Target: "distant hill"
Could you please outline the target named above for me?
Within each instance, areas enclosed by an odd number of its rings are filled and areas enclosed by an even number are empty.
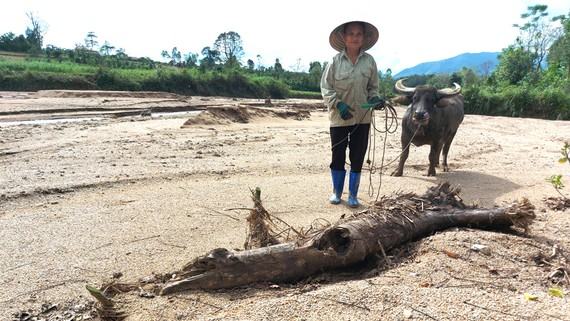
[[[394,75],[394,78],[399,78],[414,75],[439,74],[445,73],[449,74],[460,70],[464,67],[469,68],[480,74],[488,73],[494,70],[498,63],[498,58],[499,52],[482,52],[480,53],[466,53],[450,58],[442,60],[422,63],[410,68],[405,69]]]

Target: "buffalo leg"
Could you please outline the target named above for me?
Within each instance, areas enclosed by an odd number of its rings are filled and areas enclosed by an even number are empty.
[[[429,168],[427,174],[427,176],[435,176],[436,172],[435,167],[439,159],[439,151],[441,151],[441,144],[438,140],[438,142],[432,144],[431,147],[429,157]]]
[[[453,131],[448,137],[443,147],[443,170],[444,172],[448,172],[449,170],[447,159],[448,153],[452,142],[456,133],[456,131]]]
[[[402,176],[403,174],[403,169],[406,161],[409,155],[410,141],[410,139],[402,137],[401,142],[401,143],[403,147],[402,153],[401,153],[399,162],[398,167],[391,175],[394,176]],[[404,134],[401,135],[404,136]]]
[[[442,150],[443,145],[444,146],[443,142],[439,143],[438,144],[437,153],[436,158],[435,167],[439,167],[440,163],[440,158]]]

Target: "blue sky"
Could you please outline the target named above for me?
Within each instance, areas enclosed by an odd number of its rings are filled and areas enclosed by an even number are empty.
[[[347,0],[309,1],[305,0],[271,1],[248,1],[228,0],[206,1],[160,1],[100,0],[96,1],[70,0],[21,0],[3,2],[0,14],[0,35],[6,32],[23,33],[28,23],[26,12],[32,12],[47,25],[44,43],[72,49],[76,43],[81,43],[89,31],[96,32],[100,44],[107,41],[118,48],[124,48],[129,55],[161,59],[160,52],[176,46],[184,53],[199,53],[203,47],[211,46],[221,32],[234,31],[240,34],[246,55],[244,61],[250,58],[257,63],[257,55],[261,56],[263,65],[270,66],[279,58],[285,69],[294,69],[299,61],[301,68],[307,68],[310,61],[329,61],[335,53],[328,43],[328,35],[333,28],[347,20],[365,20],[375,24],[380,31],[380,41],[369,52],[374,56],[380,69],[391,68],[394,73],[419,63],[447,58],[466,52],[499,51],[513,42],[519,32],[512,25],[521,21],[520,16],[530,4],[547,4],[551,15],[569,13],[570,5],[568,0],[529,1],[525,0],[435,0],[429,1],[413,0],[367,1]]]

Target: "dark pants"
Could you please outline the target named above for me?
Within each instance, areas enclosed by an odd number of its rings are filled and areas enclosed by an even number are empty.
[[[333,170],[344,170],[344,167],[346,159],[346,148],[349,147],[349,157],[351,165],[351,171],[359,173],[361,171],[367,149],[370,124],[358,124],[358,125],[338,127],[331,127],[330,131],[332,151],[332,161],[329,167]]]

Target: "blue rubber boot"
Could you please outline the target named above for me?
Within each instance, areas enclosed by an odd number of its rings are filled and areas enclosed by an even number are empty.
[[[331,170],[331,173],[333,185],[333,193],[330,197],[329,200],[331,204],[338,204],[341,202],[341,198],[343,191],[346,172],[345,170]]]
[[[361,205],[358,201],[357,197],[359,186],[360,181],[361,173],[357,173],[351,171],[349,177],[349,197],[347,202],[349,207],[355,208],[359,206]]]

